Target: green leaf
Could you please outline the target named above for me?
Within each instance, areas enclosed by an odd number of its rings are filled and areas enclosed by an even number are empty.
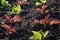
[[[43,35],[41,36],[44,36],[44,32],[42,30],[38,31]]]
[[[44,37],[46,37],[48,35],[49,31],[48,30],[44,33]]]
[[[60,10],[60,6],[58,9]]]
[[[1,0],[1,4],[5,7],[8,7],[10,4],[9,5],[8,1],[4,0]]]
[[[46,3],[46,0],[40,0],[41,2],[42,3]]]
[[[49,12],[49,10],[47,10],[46,9],[45,14]]]
[[[33,40],[34,40],[34,36],[33,36],[28,39]]]
[[[20,14],[21,12],[21,6],[19,5],[15,6],[17,5],[13,5],[12,9],[12,13],[13,12],[16,14]]]
[[[13,12],[8,12],[7,11],[8,15],[11,15],[15,13]]]
[[[32,31],[34,35],[35,40],[41,40],[42,39],[42,35],[38,32],[34,31]]]
[[[42,4],[40,2],[36,2],[36,6],[38,6]]]

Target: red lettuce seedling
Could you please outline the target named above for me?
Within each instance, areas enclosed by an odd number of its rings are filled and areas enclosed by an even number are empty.
[[[36,19],[34,19],[34,23],[36,24],[36,23],[40,22],[40,24],[46,24],[47,22],[47,25],[49,21],[48,17],[49,19],[50,15],[49,13],[45,18],[39,21]]]
[[[10,20],[11,16],[10,16],[6,14],[4,14],[5,19],[8,21]]]
[[[51,14],[48,14],[45,18],[39,21],[36,19],[34,19],[34,24],[38,23],[46,25],[49,25],[60,24],[60,20],[55,19],[51,20],[49,20],[49,18]]]
[[[34,24],[38,23],[39,21],[36,19],[34,19]]]
[[[17,14],[12,18],[10,18],[12,17],[6,14],[4,14],[4,18],[5,16],[6,21],[11,22],[21,22],[21,18],[19,14],[18,16]]]
[[[50,25],[59,24],[60,24],[60,20],[55,19],[51,20],[49,20],[50,14],[49,14],[42,20],[40,20],[40,23],[47,25],[46,24]]]
[[[13,22],[21,22],[21,18],[20,15],[15,15],[13,18]]]
[[[49,14],[43,19],[39,21],[42,21],[42,24],[49,24],[50,20],[49,22],[49,18],[51,14]]]
[[[40,8],[36,8],[36,11],[42,14],[43,14],[48,5],[42,5],[42,7]]]
[[[15,27],[11,28],[9,25],[5,24],[4,24],[0,26],[4,27],[3,28],[7,30],[9,34],[11,34],[15,32],[16,32],[16,28]]]
[[[60,20],[54,19],[50,22],[50,25],[56,24],[60,24]]]
[[[17,3],[21,5],[28,5],[29,4],[27,0],[17,0]]]
[[[44,20],[48,20],[48,18],[49,18],[51,14],[48,14],[44,19]]]

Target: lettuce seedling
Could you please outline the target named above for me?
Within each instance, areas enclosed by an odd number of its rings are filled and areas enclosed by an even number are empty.
[[[45,4],[46,2],[46,0],[40,0],[41,2],[41,3]]]
[[[5,7],[7,7],[11,5],[7,2],[9,1],[3,0],[1,0],[1,4]]]
[[[19,15],[15,15],[13,18],[13,22],[21,22],[21,16]]]
[[[21,6],[19,5],[15,6],[17,5],[13,5],[12,10],[12,12],[15,12],[12,14],[20,14],[21,12]]]
[[[38,31],[32,31],[34,35],[29,39],[31,40],[45,40],[45,39],[47,36],[49,32],[48,30],[44,32],[41,30],[40,31],[36,32]]]
[[[8,34],[12,34],[16,32],[16,27],[14,27],[10,28],[12,27],[6,24],[4,24],[0,26],[4,27],[3,28],[7,30]]]
[[[60,6],[58,9],[60,10]]]
[[[35,31],[32,31],[34,35],[32,37],[34,37],[32,38],[33,40],[41,40],[42,36],[41,33]],[[31,39],[31,38],[30,39]]]
[[[40,0],[40,2],[36,2],[36,6],[38,6],[46,3],[46,0]]]
[[[8,21],[10,21],[11,16],[10,16],[6,14],[4,14],[5,19]]]
[[[37,2],[36,1],[36,6],[38,6],[42,4],[43,3]]]
[[[42,5],[42,7],[40,8],[36,8],[36,11],[40,13],[40,14],[44,14],[44,12],[48,6],[49,5]]]

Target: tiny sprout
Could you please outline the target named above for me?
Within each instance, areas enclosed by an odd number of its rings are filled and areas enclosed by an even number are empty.
[[[1,4],[5,7],[12,6],[7,2],[9,1],[3,0],[1,0]]]
[[[36,6],[38,6],[42,4],[40,2],[36,2]]]
[[[40,0],[41,2],[41,3],[45,4],[46,2],[46,0]]]
[[[44,32],[41,30],[39,31],[32,31],[33,35],[33,36],[28,39],[32,40],[45,40],[48,35],[49,31],[48,30]]]
[[[48,13],[49,11],[50,10],[46,10],[45,13]]]
[[[21,6],[19,5],[15,6],[17,5],[13,5],[12,10],[13,13],[14,11],[14,14],[20,14],[21,12]]]
[[[58,9],[60,10],[60,6]]]

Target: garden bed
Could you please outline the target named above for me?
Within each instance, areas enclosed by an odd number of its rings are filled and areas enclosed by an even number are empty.
[[[8,40],[33,40],[31,39],[36,40],[60,40],[60,0],[47,0],[46,2],[42,2],[37,0],[29,0],[28,2],[29,4],[24,5],[26,4],[23,5],[22,3],[22,5],[17,3],[17,1],[10,1],[12,0],[8,1],[9,3],[9,7],[8,4],[8,3],[4,5],[1,4],[1,0],[0,3],[0,7],[1,5],[0,10],[0,39],[5,40],[3,39]],[[46,35],[44,34],[46,31]],[[7,5],[8,7],[6,7]],[[34,34],[35,33],[37,34]]]

